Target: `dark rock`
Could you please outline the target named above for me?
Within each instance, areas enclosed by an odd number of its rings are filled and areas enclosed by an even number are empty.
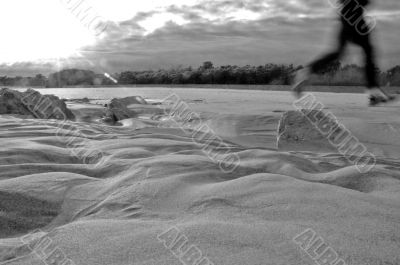
[[[69,101],[77,103],[90,103],[90,101],[86,96],[85,98],[79,99],[73,99],[69,100]]]
[[[108,103],[104,105],[106,107],[105,116],[102,121],[110,124],[114,124],[122,120],[137,117],[137,113],[134,111],[128,108],[129,105],[146,105],[148,104],[142,97],[136,96],[132,96],[134,97],[119,98],[115,98],[113,99]]]
[[[82,98],[81,101],[83,103],[90,103],[90,100],[86,97],[84,98]]]
[[[126,107],[128,107],[130,105],[145,105],[149,104],[146,101],[146,100],[139,96],[133,96],[131,97],[119,98],[115,98],[110,101],[110,104],[116,103],[124,105]]]
[[[75,118],[74,114],[68,109],[64,101],[53,95],[43,95],[33,89],[29,89],[25,92],[21,92],[14,90],[6,88],[0,89],[0,114],[10,114],[21,115],[29,117],[34,117],[40,119],[57,119],[62,120],[66,119],[71,120]]]

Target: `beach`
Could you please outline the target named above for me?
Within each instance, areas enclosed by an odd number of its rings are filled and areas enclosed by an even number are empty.
[[[290,150],[280,150],[277,145],[279,121],[285,112],[296,110],[292,93],[281,91],[261,91],[143,87],[129,88],[103,88],[39,89],[42,94],[53,94],[64,99],[77,120],[62,123],[54,120],[25,119],[9,115],[0,115],[0,264],[15,265],[57,264],[96,265],[163,265],[186,264],[289,265],[312,264],[391,265],[400,264],[400,127],[398,103],[372,108],[367,107],[367,98],[362,94],[313,93],[320,103],[376,157],[376,165],[367,172],[361,172],[338,151],[312,151],[301,142]],[[105,103],[113,97],[142,96],[149,104],[128,106],[138,115],[113,126],[100,122]],[[183,123],[174,109],[177,100],[189,111],[191,119]],[[309,240],[301,237],[308,232],[314,236]],[[88,102],[76,100],[88,97]]]

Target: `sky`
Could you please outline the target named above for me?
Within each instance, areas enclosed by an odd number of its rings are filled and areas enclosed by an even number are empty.
[[[335,29],[338,24],[336,10],[329,4],[334,0],[156,0],[137,1],[131,0],[1,0],[0,31],[3,37],[0,42],[0,75],[32,75],[38,73],[47,74],[62,68],[86,68],[101,72],[113,73],[125,70],[137,70],[156,69],[183,66],[197,66],[206,61],[212,61],[216,65],[262,65],[268,63],[292,63],[296,65],[303,65],[334,46]],[[378,21],[374,34],[374,42],[378,48],[379,61],[381,68],[386,69],[400,64],[399,27],[400,29],[400,6],[397,0],[375,0],[368,13]],[[361,51],[352,47],[347,53],[345,63],[362,63]]]

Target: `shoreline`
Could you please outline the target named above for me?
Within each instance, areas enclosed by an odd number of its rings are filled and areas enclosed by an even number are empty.
[[[263,91],[291,91],[291,86],[285,85],[235,85],[194,84],[176,85],[166,84],[147,84],[141,85],[124,85],[102,86],[77,86],[55,87],[21,87],[5,86],[3,87],[14,89],[26,89],[30,88],[37,89],[71,89],[94,88],[122,88],[120,87],[129,88],[162,88],[169,89],[174,88],[197,89],[215,89],[238,90]],[[340,93],[363,94],[366,87],[360,86],[319,86],[308,86],[305,91],[308,92],[317,92],[336,93]],[[400,87],[395,86],[393,87],[384,87],[388,92],[393,93],[400,94]]]

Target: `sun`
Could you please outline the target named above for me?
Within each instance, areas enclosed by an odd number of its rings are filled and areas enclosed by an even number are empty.
[[[41,0],[37,1],[25,0],[4,0],[2,3],[2,13],[0,17],[1,33],[3,37],[0,43],[0,50],[2,55],[0,59],[0,63],[24,62],[60,58],[67,58],[74,55],[81,48],[95,44],[98,40],[98,36],[96,36],[66,7],[64,2],[80,2],[73,0]],[[116,22],[130,19],[139,12],[144,12],[153,10],[166,5],[165,0],[141,1],[122,0],[102,1],[83,0],[89,6],[97,11],[103,17],[108,20]],[[172,21],[178,24],[185,24],[184,20],[178,17],[171,15],[160,14],[141,22],[147,33],[147,34],[162,26],[168,21]],[[193,3],[198,0],[188,0],[184,1],[176,0],[172,0],[167,4],[176,4]]]
[[[58,1],[48,0],[34,1],[14,0],[2,3],[3,11],[8,10],[0,16],[1,33],[3,37],[0,42],[1,58],[1,62],[12,62],[31,61],[48,59],[52,59],[60,57],[67,57],[83,46],[91,44],[95,42],[95,37],[67,10]]]

